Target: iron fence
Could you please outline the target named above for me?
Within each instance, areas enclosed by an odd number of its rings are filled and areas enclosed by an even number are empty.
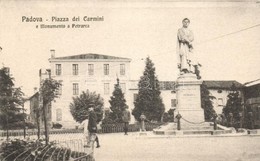
[[[51,129],[49,132],[50,139],[52,137],[57,138],[62,134],[67,136],[67,137],[72,134],[79,134],[79,137],[82,133],[83,135],[83,129],[56,129],[58,130]],[[101,125],[101,129],[98,130],[98,133],[116,133],[123,132],[124,130],[124,124],[122,123],[118,124],[109,124]],[[24,138],[24,131],[22,130],[9,130],[8,134],[10,139],[15,138],[20,138],[20,139]],[[151,131],[161,125],[163,124],[161,123],[152,123],[146,122],[145,125],[146,131]],[[133,132],[140,131],[141,127],[140,123],[135,123],[137,124],[131,124],[128,126],[128,130],[129,132]],[[38,133],[36,129],[29,129],[27,130],[26,131],[26,137],[35,138],[37,138]],[[0,139],[5,139],[3,138],[7,137],[7,132],[5,131],[0,131]],[[41,130],[40,133],[40,137],[43,137],[44,135],[44,130]]]

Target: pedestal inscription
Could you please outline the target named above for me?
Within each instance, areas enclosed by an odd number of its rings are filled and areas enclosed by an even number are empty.
[[[177,80],[177,112],[179,112],[182,116],[184,118],[187,120],[194,122],[200,122],[204,121],[204,112],[202,108],[201,107],[200,85],[202,84],[202,80],[197,80],[195,75],[193,74],[186,74],[179,76]]]

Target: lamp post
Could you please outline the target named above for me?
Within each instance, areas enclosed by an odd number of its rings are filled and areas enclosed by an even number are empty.
[[[25,122],[26,117],[24,116],[25,114],[24,104],[25,100],[23,99],[22,105],[24,120],[23,118],[24,131],[24,138],[26,138],[26,120]]]

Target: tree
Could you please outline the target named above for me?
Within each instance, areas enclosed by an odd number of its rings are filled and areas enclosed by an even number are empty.
[[[213,104],[212,100],[216,98],[215,97],[211,95],[205,83],[203,82],[200,89],[201,95],[201,106],[204,110],[204,117],[206,121],[211,121],[213,117],[216,113],[213,107],[214,107]]]
[[[143,76],[140,77],[140,80],[138,84],[138,92],[136,100],[134,103],[135,106],[132,112],[133,116],[134,115],[135,119],[140,121],[140,117],[142,113],[146,116],[147,120],[152,121],[161,121],[162,117],[164,113],[165,109],[164,105],[160,96],[159,82],[157,76],[155,76],[155,69],[154,64],[149,57],[147,58],[146,59],[146,64],[145,69],[143,73]]]
[[[44,122],[46,144],[48,144],[49,140],[48,129],[47,110],[50,108],[50,104],[53,100],[59,96],[58,92],[60,88],[61,84],[61,83],[56,80],[52,79],[53,78],[50,78],[42,80],[40,88],[40,104],[42,103],[42,105],[40,105],[40,108],[42,110]]]
[[[81,95],[80,93],[80,96],[73,97],[73,101],[74,102],[70,103],[70,111],[75,121],[80,123],[86,119],[88,118],[88,109],[90,104],[94,104],[94,110],[97,115],[97,122],[99,122],[102,120],[103,116],[103,104],[104,106],[103,98],[99,95],[101,94],[97,94],[94,92],[89,92],[89,90],[88,89],[85,93],[84,90]]]
[[[109,100],[110,106],[111,111],[108,116],[110,119],[116,123],[118,123],[123,122],[122,118],[123,114],[123,111],[126,110],[124,109],[129,107],[126,105],[126,101],[124,97],[124,95],[120,86],[119,79],[117,79],[117,84],[115,84],[114,90],[112,95]]]
[[[23,105],[23,100],[22,96],[24,95],[20,88],[15,88],[14,85],[14,78],[10,76],[9,72],[9,68],[3,67],[4,68],[0,69],[0,107],[1,121],[2,125],[7,131],[7,140],[9,136],[8,129],[9,131],[9,124],[12,123],[23,120],[25,116],[20,113],[21,109],[22,110],[21,106]]]
[[[238,95],[240,95],[239,92],[238,88],[236,87],[234,83],[233,83],[230,88],[230,92],[227,97],[228,97],[227,104],[226,102],[226,107],[223,108],[223,112],[226,118],[228,118],[230,112],[231,113],[233,114],[234,121],[236,122],[240,121],[240,118],[239,113],[242,112],[242,98]]]

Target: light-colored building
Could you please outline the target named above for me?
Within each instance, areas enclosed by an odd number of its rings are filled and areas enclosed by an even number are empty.
[[[160,81],[159,84],[160,89],[161,93],[160,95],[162,99],[165,106],[165,109],[166,113],[169,109],[173,108],[176,108],[177,104],[176,97],[175,86],[175,82],[173,81]],[[129,101],[128,102],[130,108],[131,106],[131,110],[134,109],[134,102],[136,99],[138,92],[138,80],[131,80],[130,83],[130,88],[128,89],[129,91],[127,96]]]
[[[69,106],[72,101],[72,97],[78,96],[84,91],[88,90],[91,92],[95,92],[103,97],[104,101],[104,108],[109,108],[110,104],[109,103],[110,96],[111,96],[114,89],[114,85],[116,84],[116,79],[119,78],[122,91],[126,94],[129,85],[130,75],[130,63],[131,59],[104,55],[96,54],[84,54],[72,56],[60,57],[55,57],[55,51],[52,51],[52,56],[49,60],[51,68],[51,78],[60,81],[62,85],[60,92],[59,91],[60,96],[52,102],[52,122],[57,122],[62,123],[63,127],[69,126],[73,126],[74,122],[72,117]]]
[[[208,80],[204,81],[204,82],[211,94],[211,95],[215,97],[215,98],[213,101],[213,105],[215,110],[217,114],[221,114],[222,112],[222,110],[226,105],[228,98],[229,97],[227,97],[230,92],[230,89],[233,83],[236,87],[237,87],[240,93],[240,97],[243,98],[243,94],[242,89],[243,91],[243,86],[242,84],[238,82],[233,80],[229,81],[224,81],[212,80],[210,81]]]

